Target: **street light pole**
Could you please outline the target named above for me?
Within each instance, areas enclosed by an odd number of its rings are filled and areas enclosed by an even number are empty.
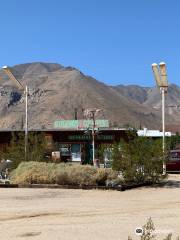
[[[167,92],[168,86],[167,75],[166,68],[166,64],[163,62],[162,61],[159,65],[159,67],[157,63],[152,64],[152,68],[156,82],[158,86],[160,89],[160,91],[162,99],[162,130],[163,134],[162,138],[162,142],[163,160],[163,175],[167,174],[166,173],[166,169],[165,154],[165,95]]]
[[[93,122],[91,131],[92,137],[92,157],[93,165],[96,166],[97,166],[97,164],[95,160],[95,141],[96,129],[95,131],[96,125],[95,114],[101,111],[101,109],[97,109],[96,108],[92,109],[87,109],[86,113],[86,117],[90,117],[88,118],[92,119]]]
[[[96,111],[95,110],[93,111],[92,112],[93,125],[92,128],[92,144],[93,158],[93,165],[95,165],[95,113]]]
[[[162,101],[162,125],[163,139],[162,143],[163,155],[163,175],[167,174],[166,173],[166,169],[165,158],[165,89],[163,87],[159,90],[161,91]]]
[[[95,165],[95,135],[94,126],[92,129],[92,145],[93,159],[93,165]]]
[[[28,144],[28,88],[26,84],[25,91],[25,161],[27,160]]]

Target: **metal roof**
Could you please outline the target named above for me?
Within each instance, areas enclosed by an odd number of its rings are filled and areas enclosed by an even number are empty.
[[[138,130],[137,132],[138,136],[151,137],[163,137],[163,132],[162,132],[158,130],[149,130],[146,128],[142,129],[144,130]],[[165,132],[165,136],[170,137],[173,135],[171,132]]]

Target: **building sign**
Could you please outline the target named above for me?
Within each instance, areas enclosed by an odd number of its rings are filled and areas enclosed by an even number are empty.
[[[81,140],[90,140],[88,141],[92,140],[92,136],[90,135],[69,135],[68,138],[68,140],[74,140],[72,141],[76,140],[75,141],[79,140],[83,141]],[[114,138],[114,136],[112,135],[97,135],[96,138],[98,140],[113,140]]]
[[[93,124],[93,120],[58,120],[54,122],[54,128],[59,129],[74,129],[78,130],[79,129],[83,129],[92,128]],[[104,128],[102,127],[108,128],[109,126],[109,121],[104,119],[99,119],[95,121],[95,127],[98,128]]]

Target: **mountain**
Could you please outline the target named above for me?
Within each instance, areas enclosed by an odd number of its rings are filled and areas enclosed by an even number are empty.
[[[161,112],[159,111],[160,103],[160,94],[156,88],[148,88],[137,86],[109,86],[89,76],[87,76],[77,69],[72,67],[65,67],[59,64],[53,63],[34,62],[36,63],[31,63],[16,65],[11,68],[14,75],[24,86],[27,85],[29,89],[28,104],[28,123],[30,129],[53,128],[53,124],[55,120],[66,119],[74,119],[76,110],[78,119],[84,118],[84,110],[91,108],[97,108],[101,110],[96,117],[110,120],[111,126],[117,126],[122,127],[128,124],[139,128],[140,126],[151,128],[159,128],[161,124]],[[24,127],[25,107],[25,98],[23,92],[20,92],[7,77],[1,69],[0,74],[0,78],[2,78],[0,90],[0,99],[1,103],[0,108],[0,128],[6,128],[22,129]],[[173,85],[169,88],[168,99],[168,103],[174,106],[174,104],[180,105],[177,99],[180,91],[178,86]],[[171,112],[168,108],[168,122],[176,119],[174,107],[171,107]]]
[[[156,87],[151,88],[149,87],[142,87],[134,85],[125,86],[121,85],[119,85],[114,87],[119,93],[132,100],[138,103],[140,103],[144,106],[152,108],[158,110],[156,111],[161,111],[161,97],[160,90]],[[170,84],[168,88],[168,91],[165,97],[166,102],[165,107],[166,105],[166,122],[171,125],[175,124],[175,125],[180,123],[180,87],[174,84]]]
[[[137,85],[129,85],[127,86],[123,85],[119,85],[114,87],[120,94],[132,100],[133,100],[138,103],[142,103],[146,101],[147,99],[147,95],[149,94],[147,94],[150,89],[151,88],[145,87],[141,87]]]

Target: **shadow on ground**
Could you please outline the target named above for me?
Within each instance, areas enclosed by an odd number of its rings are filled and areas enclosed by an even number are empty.
[[[180,188],[180,174],[179,174],[175,173],[177,174],[168,174],[168,178],[164,180],[160,183],[153,185],[154,186],[153,187],[158,188]],[[152,187],[153,186],[146,186],[146,188],[148,188]]]

